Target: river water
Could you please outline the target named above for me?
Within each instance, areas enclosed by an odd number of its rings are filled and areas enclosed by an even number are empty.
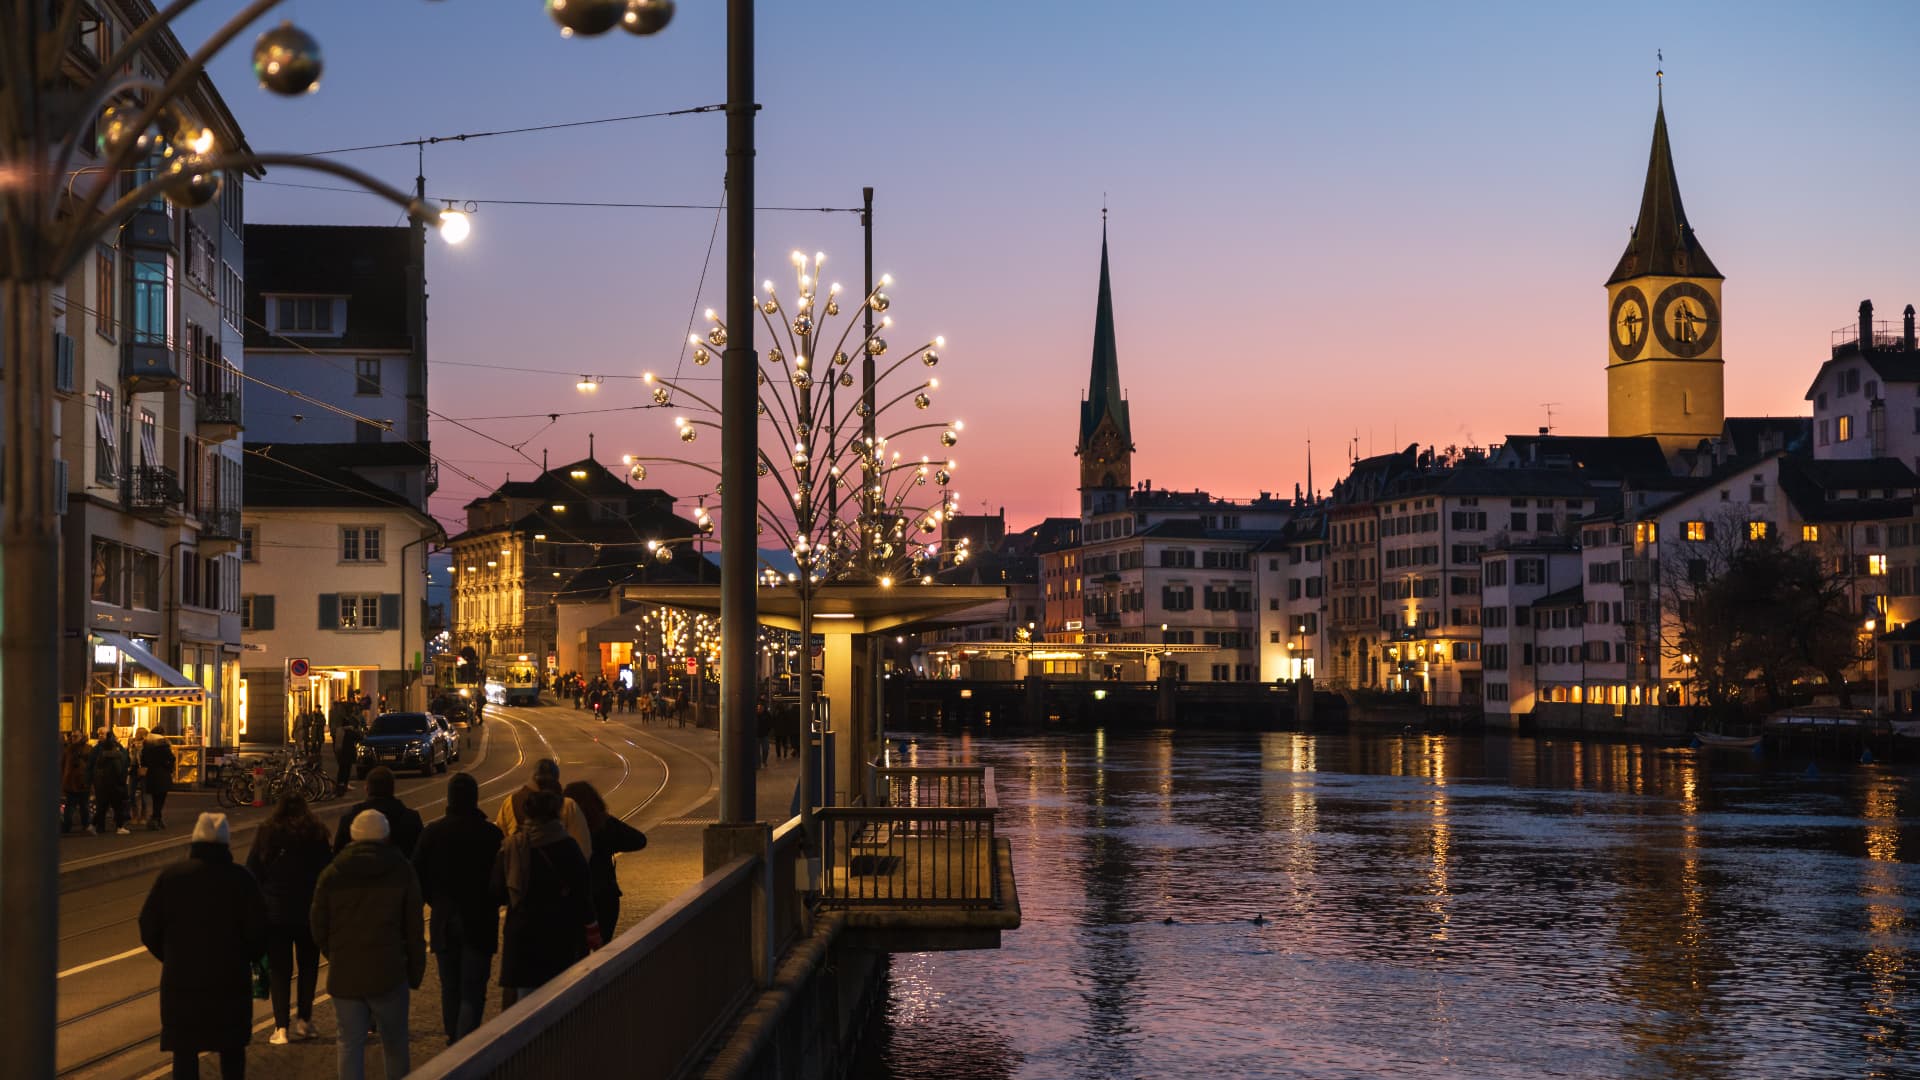
[[[1410,735],[1092,735],[913,739],[902,744],[903,764],[980,763],[996,769],[1000,834],[1012,839],[1024,923],[993,952],[898,955],[854,1074],[860,1078],[1379,1077],[1920,1077],[1920,775],[1895,767],[1762,762],[1751,755],[1555,739]]]

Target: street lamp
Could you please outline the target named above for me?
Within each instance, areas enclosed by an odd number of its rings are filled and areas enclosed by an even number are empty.
[[[1872,683],[1872,714],[1877,717],[1879,712],[1878,653],[1878,643],[1875,634],[1877,623],[1875,619],[1870,618],[1864,621],[1864,629],[1868,637],[1870,653],[1870,679]]]
[[[112,56],[92,56],[81,45],[82,21],[93,16],[81,0],[0,0],[6,47],[0,50],[0,192],[0,353],[5,356],[4,522],[0,526],[0,591],[4,591],[0,639],[0,783],[8,808],[0,833],[0,953],[9,960],[10,976],[0,987],[0,1035],[9,1047],[11,1069],[25,1076],[51,1075],[54,1067],[57,843],[31,810],[56,801],[57,697],[59,519],[54,512],[51,385],[54,293],[98,244],[159,198],[184,208],[204,207],[218,197],[227,172],[282,167],[319,172],[354,184],[403,208],[414,222],[440,226],[451,241],[466,225],[360,170],[328,159],[221,148],[212,127],[197,121],[187,107],[212,57],[282,1],[251,0],[163,80],[131,73],[151,45],[172,52],[170,24],[196,0],[174,0],[133,27]],[[284,96],[315,90],[323,65],[317,41],[290,24],[260,34],[251,57],[261,87]],[[115,198],[129,175],[132,189]]]

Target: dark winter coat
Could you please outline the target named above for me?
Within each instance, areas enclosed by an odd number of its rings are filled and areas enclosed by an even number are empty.
[[[588,954],[585,926],[598,920],[590,899],[590,870],[577,844],[569,838],[543,844],[532,852],[532,869],[527,891],[518,904],[510,904],[506,879],[506,852],[496,861],[492,877],[493,898],[507,907],[500,951],[500,986],[526,988],[540,986]]]
[[[388,992],[404,979],[409,988],[418,989],[424,977],[426,958],[421,890],[410,863],[394,846],[381,840],[355,841],[336,856],[319,877],[310,911],[310,927],[315,942],[328,960],[327,991],[336,998],[364,999]]]
[[[610,815],[602,819],[599,826],[592,828],[593,853],[589,861],[591,890],[597,906],[604,900],[617,902],[622,893],[618,887],[614,864],[615,854],[642,850],[648,842],[643,832]]]
[[[266,903],[251,875],[234,861],[226,844],[192,843],[188,858],[163,870],[154,881],[139,916],[140,941],[163,966],[160,980],[161,1050],[207,1051],[241,1047],[249,1042],[253,1019],[251,962],[266,949]]]
[[[144,782],[149,793],[170,791],[176,766],[175,754],[167,740],[157,736],[150,736],[141,753],[140,766],[146,770]]]
[[[97,792],[124,791],[131,765],[127,753],[118,741],[110,737],[101,740],[94,748],[90,759],[89,772],[93,788]]]
[[[497,950],[499,907],[490,887],[492,870],[505,834],[477,809],[466,812],[451,811],[425,828],[412,859],[426,903],[432,908],[429,945],[435,954],[464,946],[491,955]]]
[[[334,842],[334,852],[341,852],[352,842],[350,832],[352,821],[362,812],[370,809],[379,811],[386,816],[390,828],[389,841],[406,858],[411,858],[423,829],[423,821],[418,812],[406,807],[397,797],[379,796],[366,799],[354,805],[339,819]]]
[[[91,754],[89,745],[83,740],[67,744],[63,749],[61,769],[63,792],[85,792],[91,789],[91,779],[89,769]]]
[[[277,928],[307,929],[313,895],[319,876],[334,857],[323,833],[289,837],[269,837],[264,827],[258,831],[245,865],[259,883],[267,905],[269,922]],[[267,842],[274,842],[274,851],[264,848]]]

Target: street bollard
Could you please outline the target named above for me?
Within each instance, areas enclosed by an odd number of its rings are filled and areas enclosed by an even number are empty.
[[[253,786],[253,796],[252,807],[260,808],[265,806],[264,793],[264,779],[265,771],[263,766],[257,764],[252,768]]]

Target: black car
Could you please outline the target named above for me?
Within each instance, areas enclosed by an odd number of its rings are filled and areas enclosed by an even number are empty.
[[[470,700],[457,694],[443,694],[435,697],[429,702],[428,711],[443,716],[451,723],[472,726],[477,718]]]
[[[429,714],[437,727],[446,738],[450,762],[458,762],[461,757],[461,733],[455,729],[447,716],[436,711]]]
[[[453,757],[451,739],[446,728],[431,715],[423,712],[383,713],[375,719],[362,739],[357,751],[356,772],[361,779],[375,766],[384,765],[394,769],[418,769],[424,777],[438,771],[445,772]]]

